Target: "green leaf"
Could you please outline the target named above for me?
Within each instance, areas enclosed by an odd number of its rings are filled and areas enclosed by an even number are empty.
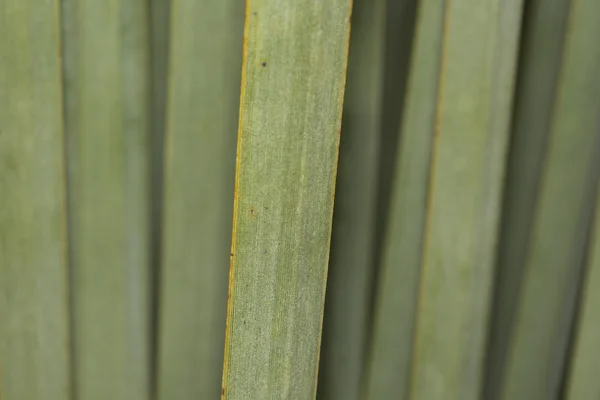
[[[509,128],[513,84],[522,4],[520,0],[450,1],[446,3],[443,44],[428,204],[414,349],[410,398],[414,400],[456,399],[478,399],[480,394],[490,291],[493,280],[493,271],[505,157]]]
[[[572,355],[571,366],[569,373],[567,393],[565,399],[570,400],[578,400],[593,399],[600,396],[600,381],[596,372],[600,369],[600,330],[600,315],[598,311],[600,307],[600,192],[596,197],[595,219],[591,236],[588,262],[583,291],[579,321],[577,329],[574,350]]]
[[[353,6],[347,81],[344,104],[338,174],[336,185],[330,263],[329,268],[319,375],[318,399],[358,399],[361,392],[366,343],[369,331],[369,323],[372,289],[374,242],[373,238],[376,220],[377,180],[379,161],[379,153],[385,24],[385,0],[356,0]]]
[[[66,212],[66,200],[61,84],[59,1],[24,0],[20,1],[4,1],[0,3],[0,255],[0,398],[4,400],[69,399],[71,387],[68,324]]]
[[[600,32],[595,16],[600,11],[598,2],[592,0],[571,1],[555,97],[549,122],[549,134],[539,192],[535,207],[533,223],[524,265],[524,272],[519,292],[511,294],[519,296],[514,325],[512,327],[501,394],[503,399],[540,398],[554,397],[559,389],[571,320],[579,277],[579,267],[583,258],[585,237],[589,224],[589,214],[594,196],[597,165],[598,131],[600,124],[600,83],[597,79],[597,72],[600,65],[600,50],[595,41]],[[550,3],[540,2],[540,7],[552,7]],[[539,20],[540,24],[546,24],[546,20]]]
[[[382,261],[375,306],[375,313],[371,347],[368,363],[366,390],[368,400],[392,398],[405,399],[408,395],[415,312],[420,268],[428,189],[430,156],[434,129],[442,45],[444,0],[423,0],[417,15],[417,28],[411,63],[397,155],[389,220],[382,248]]]
[[[220,394],[227,297],[227,284],[233,203],[236,135],[237,130],[244,16],[244,3],[236,0],[212,0],[208,1],[172,0],[166,148],[162,244],[163,248],[160,300],[159,330],[158,399],[216,399]]]
[[[556,85],[562,54],[562,46],[569,0],[531,0],[525,6],[518,77],[515,92],[515,103],[510,148],[507,164],[507,177],[505,187],[502,221],[498,253],[494,306],[491,311],[491,325],[487,363],[487,373],[484,397],[492,400],[499,396],[514,319],[528,250],[543,166],[556,91]]]
[[[349,0],[292,0],[284,2],[277,0],[253,0],[247,5],[240,131],[238,139],[233,243],[223,388],[223,399],[311,399],[315,396],[318,358],[334,190],[334,175],[336,169],[351,7]]]
[[[70,236],[72,264],[75,388],[79,399],[146,399],[150,392],[149,365],[150,360],[149,319],[150,314],[149,271],[149,163],[150,157],[148,8],[145,0],[125,1],[65,0],[64,5],[64,49],[66,84],[66,124],[68,143]]]

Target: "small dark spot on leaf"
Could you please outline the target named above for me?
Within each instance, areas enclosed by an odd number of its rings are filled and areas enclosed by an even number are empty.
[[[258,14],[255,10],[253,13],[253,17],[254,15],[256,17]]]
[[[267,62],[266,61],[262,61],[261,63],[262,67],[266,67],[267,66]]]
[[[265,249],[263,252],[263,254],[267,254],[267,250]]]
[[[223,386],[221,390],[222,396],[226,395],[225,394],[225,389]]]
[[[246,325],[246,320],[243,320],[243,325]]]

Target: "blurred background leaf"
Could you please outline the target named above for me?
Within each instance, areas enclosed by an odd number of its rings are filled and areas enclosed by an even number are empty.
[[[65,0],[63,6],[63,49],[65,89],[65,122],[68,170],[69,243],[71,271],[74,392],[78,399],[147,399],[150,393],[150,252],[150,87],[148,6],[144,0],[129,1],[111,0],[101,2]]]
[[[600,351],[600,319],[597,311],[600,306],[600,214],[599,202],[600,196],[596,193],[595,217],[592,229],[587,258],[587,267],[584,274],[585,278],[582,291],[581,304],[575,336],[566,390],[566,399],[592,399],[600,395],[600,383],[595,372],[600,364],[600,359],[598,355]]]
[[[226,399],[421,400],[449,399],[586,400],[600,397],[594,366],[598,365],[597,312],[598,185],[600,170],[600,53],[597,17],[600,5],[594,0],[359,0],[351,1],[194,0],[3,0],[0,9],[0,400],[144,399],[151,400]],[[227,313],[228,259],[232,262],[229,309]],[[244,38],[246,42],[245,80],[241,81]],[[341,153],[333,199],[338,141]],[[348,75],[343,76],[349,36]],[[238,182],[235,194],[236,148]]]
[[[376,260],[380,261],[374,315],[373,331],[368,364],[366,387],[367,398],[386,398],[390,397],[407,398],[408,395],[415,312],[419,279],[431,155],[441,57],[443,18],[443,1],[422,1],[417,16],[417,25],[404,106],[402,123],[398,129],[400,137],[397,145],[396,162],[389,213],[383,232],[380,255]]]
[[[556,84],[562,53],[562,44],[569,1],[562,0],[542,1],[531,0],[525,3],[518,73],[515,90],[511,138],[507,160],[507,168],[503,201],[503,212],[498,246],[497,269],[495,280],[495,294],[492,312],[487,365],[487,376],[484,394],[486,398],[496,399],[500,394],[507,354],[511,337],[510,332],[514,321],[524,269],[540,185],[540,178],[544,169],[544,162],[556,88]]]
[[[523,264],[524,271],[519,291],[512,291],[510,296],[518,296],[514,325],[509,327],[510,343],[508,348],[503,381],[500,391],[502,399],[526,398],[559,398],[568,351],[578,290],[593,207],[599,168],[598,158],[600,115],[597,111],[600,107],[600,85],[595,78],[600,62],[600,48],[592,43],[599,32],[593,16],[598,10],[597,2],[588,0],[569,2],[560,63],[548,126],[548,137],[530,234]],[[540,3],[540,7],[550,7],[551,3]]]
[[[385,1],[355,0],[353,6],[347,78],[344,103],[338,171],[335,194],[334,214],[322,343],[318,392],[318,399],[358,399],[360,395],[368,336],[375,247],[374,237],[376,224],[378,173],[380,151],[385,32]]]
[[[68,303],[65,171],[63,137],[63,122],[61,105],[60,28],[58,1],[27,0],[14,2],[0,1],[0,317],[0,396],[2,400],[25,399],[69,399],[71,386],[68,323]]]
[[[168,85],[164,169],[164,199],[162,221],[162,248],[159,299],[157,385],[158,399],[211,399],[220,396],[227,294],[227,284],[233,203],[233,185],[242,46],[244,9],[242,2],[230,0],[203,1],[171,0],[171,22],[169,48]]]
[[[487,330],[488,305],[493,278],[497,231],[499,221],[506,148],[509,134],[513,81],[515,71],[521,11],[521,0],[492,0],[486,1],[447,2],[444,9],[444,28],[432,156],[429,194],[414,342],[410,399],[478,399],[480,394]]]

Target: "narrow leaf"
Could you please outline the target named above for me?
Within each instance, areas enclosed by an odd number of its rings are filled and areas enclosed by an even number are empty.
[[[392,201],[393,184],[401,127],[407,98],[406,94],[410,67],[412,57],[419,0],[399,0],[397,1],[387,1],[386,8],[384,48],[385,53],[382,96],[381,135],[380,142],[377,205],[377,216],[375,237],[376,249],[374,256],[375,274],[379,275],[382,255],[383,239],[388,228],[390,205]]]
[[[385,0],[355,0],[353,6],[347,82],[344,104],[338,174],[336,186],[330,264],[328,277],[318,391],[318,399],[358,399],[361,394],[361,388],[366,345],[368,335],[373,271],[374,233],[376,218],[377,182],[379,151],[385,23]]]
[[[511,105],[511,101],[521,10],[521,0],[451,1],[446,3],[443,45],[426,230],[424,244],[418,312],[416,327],[410,399],[417,400],[453,399],[475,400],[479,398],[482,376],[482,363],[485,346],[487,318],[495,257],[495,250]]]
[[[566,400],[580,400],[595,399],[600,397],[600,381],[597,373],[600,369],[600,321],[600,275],[600,193],[597,194],[595,213],[595,221],[591,236],[589,255],[589,262],[586,272],[578,328],[568,381]]]
[[[595,161],[600,121],[600,83],[597,79],[597,72],[600,65],[600,49],[594,40],[600,33],[600,27],[595,19],[600,5],[594,0],[571,1],[554,108],[549,130],[548,146],[527,256],[515,322],[508,351],[506,370],[502,388],[502,399],[532,398],[556,398],[566,349],[565,328],[570,320],[584,248],[583,243],[589,224],[590,201],[593,197],[597,165]]]
[[[220,392],[227,298],[227,276],[231,238],[231,224],[233,204],[235,154],[243,32],[244,3],[236,0],[212,0],[208,1],[172,0],[167,123],[162,244],[163,248],[160,299],[159,331],[158,396],[160,400],[183,399],[216,399]]]
[[[524,11],[520,56],[511,139],[503,203],[502,225],[499,243],[494,305],[491,311],[491,326],[486,367],[486,381],[484,397],[491,400],[498,398],[513,326],[526,260],[547,146],[549,127],[551,123],[559,69],[561,62],[563,40],[568,10],[568,0],[533,0],[527,2]]]
[[[0,396],[1,400],[70,399],[70,382],[67,281],[66,199],[61,85],[59,1],[24,0],[0,2],[0,248]]]
[[[75,380],[78,399],[147,399],[149,392],[149,216],[149,71],[148,10],[145,0],[126,1],[64,0],[64,47],[66,63],[66,123],[69,151],[69,207],[71,236]]]
[[[234,227],[223,388],[223,399],[312,399],[315,395],[320,336],[334,192],[334,176],[336,168],[349,30],[350,0],[321,1],[317,0],[253,0],[247,4],[240,131],[238,139]]]
[[[150,140],[151,155],[150,160],[150,230],[150,286],[151,294],[150,336],[151,348],[150,363],[152,390],[156,392],[158,378],[159,318],[159,312],[161,297],[161,275],[163,218],[164,168],[167,91],[167,74],[169,55],[169,37],[171,0],[150,0],[149,5],[150,77],[150,102],[151,106],[150,127],[151,131]]]
[[[367,399],[399,398],[406,399],[408,394],[411,354],[417,293],[418,288],[428,188],[430,155],[434,128],[441,55],[444,7],[443,0],[423,0],[417,14],[417,28],[405,101],[404,118],[401,126],[389,220],[382,248],[383,254],[375,306],[375,314],[370,357],[368,364],[367,381]]]

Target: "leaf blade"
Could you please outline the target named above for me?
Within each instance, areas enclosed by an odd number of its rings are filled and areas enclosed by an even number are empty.
[[[299,399],[313,399],[316,388],[316,378],[336,164],[349,29],[350,2],[346,0],[327,2],[299,0],[283,3],[273,0],[255,0],[247,4],[246,39],[242,89],[241,120],[238,148],[233,243],[223,388],[223,399],[255,398],[276,399],[293,395]]]
[[[0,398],[8,400],[46,398],[69,399],[71,394],[68,304],[66,201],[61,82],[59,2],[55,1],[30,1],[2,2],[0,6],[0,85],[2,93],[0,97],[0,192],[2,199],[0,214]]]
[[[142,0],[131,1],[111,0],[105,2],[68,0],[63,2],[65,78],[65,110],[69,172],[69,214],[74,364],[74,386],[77,396],[84,398],[144,399],[150,394],[150,333],[148,329],[150,325],[150,201],[149,49],[147,3]]]
[[[239,86],[242,46],[243,2],[228,0],[202,1],[172,0],[169,76],[164,176],[164,199],[159,330],[158,391],[159,399],[194,398],[218,398],[220,391],[226,310],[228,268],[231,235],[237,118],[239,107]]]
[[[318,399],[359,399],[363,380],[365,352],[369,329],[369,320],[372,291],[374,243],[377,191],[377,178],[380,148],[380,124],[382,107],[385,17],[385,1],[358,0],[353,2],[352,24],[342,126],[338,173],[336,182],[330,258],[327,282],[323,332],[319,370]]]
[[[373,333],[367,379],[367,397],[372,399],[396,397],[405,398],[409,395],[410,368],[415,314],[418,290],[430,168],[431,150],[433,138],[442,46],[444,6],[442,1],[423,1],[417,14],[417,27],[406,96],[406,104],[400,133],[388,227],[384,237],[382,262],[375,311]],[[397,351],[388,351],[391,347]]]
[[[444,44],[432,160],[426,234],[424,244],[410,399],[479,398],[482,378],[481,365],[485,349],[487,316],[493,272],[505,153],[508,135],[521,10],[521,1],[447,2],[445,13]]]
[[[571,366],[568,377],[567,389],[565,398],[570,400],[581,399],[592,399],[600,395],[600,386],[595,372],[600,367],[600,363],[597,356],[600,351],[600,322],[597,311],[600,306],[600,208],[599,204],[600,197],[597,193],[595,209],[595,221],[592,229],[588,263],[581,304],[580,318],[577,328],[574,348],[571,358]]]
[[[596,111],[600,106],[600,87],[594,77],[600,62],[600,52],[591,39],[598,34],[598,26],[592,17],[598,10],[596,2],[584,0],[569,3],[570,9],[554,107],[549,128],[548,147],[527,255],[524,266],[525,270],[506,368],[503,385],[502,398],[558,396],[566,347],[565,320],[569,320],[578,280],[578,275],[584,250],[582,243],[588,228],[590,204],[593,198],[590,188],[595,189],[590,183],[594,181],[597,167],[596,154],[600,121]]]

